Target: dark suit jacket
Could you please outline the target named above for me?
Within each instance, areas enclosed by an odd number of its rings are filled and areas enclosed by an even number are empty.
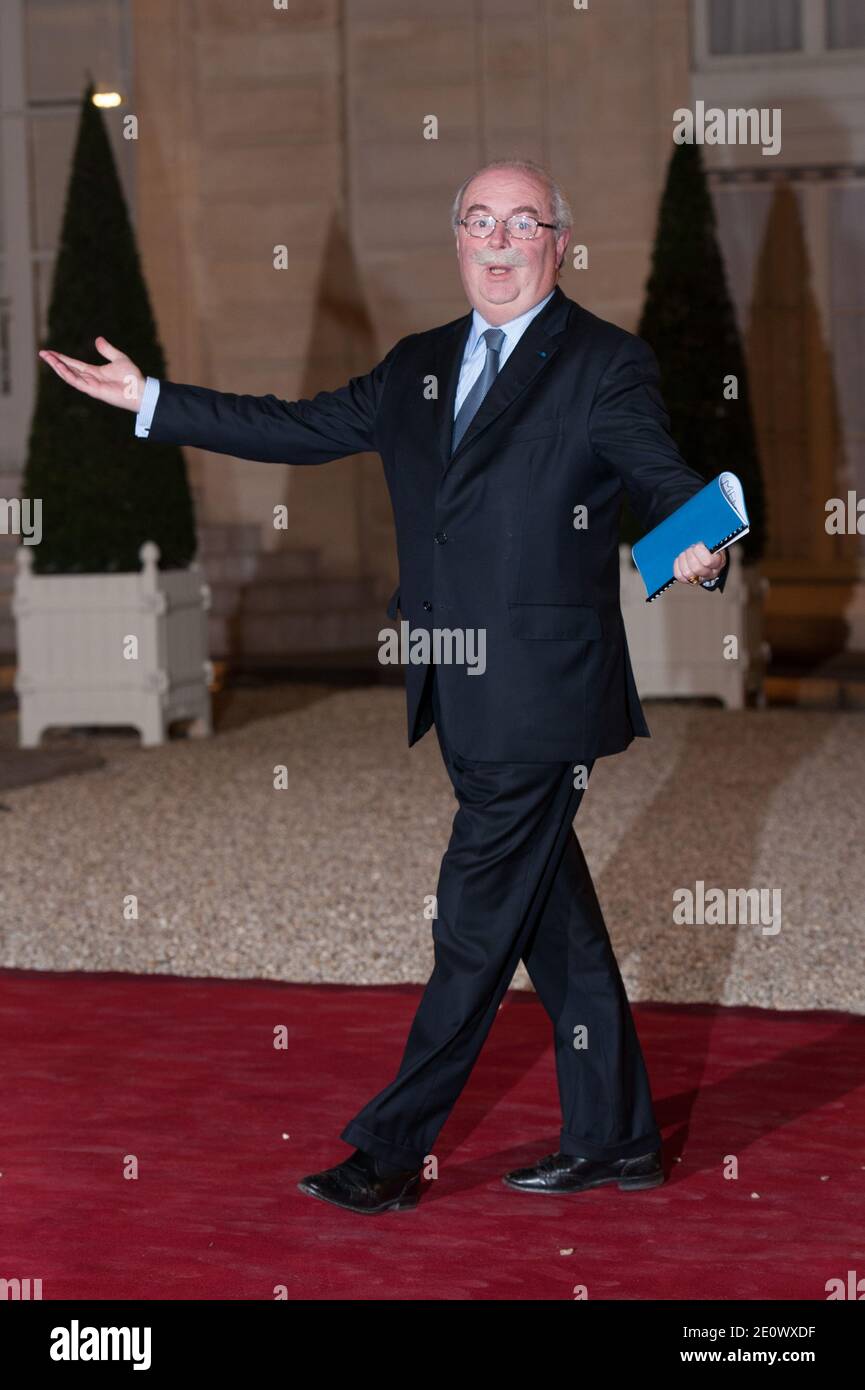
[[[619,600],[619,519],[624,489],[647,530],[657,524],[705,484],[683,460],[669,434],[655,355],[644,341],[585,310],[557,288],[513,349],[452,458],[450,454],[454,396],[472,315],[400,340],[374,369],[337,390],[292,402],[163,381],[148,438],[256,460],[313,465],[361,452],[380,452],[394,510],[400,579],[388,611],[418,629],[486,629],[486,673],[471,675],[466,665],[437,665],[439,692],[451,746],[468,759],[512,761],[585,761],[621,751],[637,736],[650,737],[633,678]],[[409,745],[418,740],[433,723],[424,665],[406,665]],[[587,506],[587,529],[574,529],[574,508]],[[695,601],[718,601],[703,590]]]

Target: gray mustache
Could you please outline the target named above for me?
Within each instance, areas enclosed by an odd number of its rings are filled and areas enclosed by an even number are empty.
[[[513,248],[497,251],[490,249],[482,249],[472,253],[472,258],[475,263],[482,265],[494,264],[514,266],[520,266],[526,264],[526,258],[522,253]]]

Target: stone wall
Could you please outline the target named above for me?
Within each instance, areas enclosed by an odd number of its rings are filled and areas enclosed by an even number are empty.
[[[589,246],[588,270],[565,269],[561,285],[572,298],[632,329],[637,323],[670,139],[670,112],[689,97],[687,0],[609,0],[588,10],[510,0],[438,0],[432,11],[411,0],[289,0],[283,10],[225,0],[141,0],[134,5],[135,103],[141,123],[138,157],[138,222],[145,263],[173,379],[292,399],[336,386],[378,361],[397,338],[465,313],[449,221],[450,200],[465,175],[484,160],[511,154],[531,156],[551,166],[567,189],[576,213],[575,240]],[[297,469],[192,455],[193,474],[207,522],[259,523],[265,549],[302,545],[318,549],[324,571],[335,576],[377,575],[384,591],[395,570],[392,520],[379,462],[374,456]],[[284,501],[291,511],[289,535],[270,528],[271,508]],[[273,246],[287,246],[286,269],[273,268]],[[424,139],[425,120],[436,117],[438,139]]]

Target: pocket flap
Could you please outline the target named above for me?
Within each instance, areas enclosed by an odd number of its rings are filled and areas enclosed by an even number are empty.
[[[512,635],[520,638],[597,640],[603,636],[600,615],[592,606],[550,604],[509,604],[510,630]]]

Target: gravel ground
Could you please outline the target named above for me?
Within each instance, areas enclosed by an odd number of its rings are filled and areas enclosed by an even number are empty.
[[[424,895],[433,895],[455,805],[432,731],[410,752],[406,747],[403,691],[378,687],[336,691],[270,692],[253,717],[254,696],[246,695],[211,741],[174,740],[162,748],[142,750],[135,739],[100,734],[85,741],[106,760],[95,770],[3,792],[0,816],[0,965],[38,970],[104,970],[359,983],[425,981],[432,967],[431,922],[424,917]],[[865,713],[779,710],[731,712],[703,705],[647,702],[652,740],[637,740],[625,754],[598,761],[576,823],[632,999],[707,1001],[778,1008],[838,1008],[865,1014],[865,856],[862,851],[865,792]],[[768,920],[737,925],[676,924],[672,893],[700,881],[713,888],[780,890],[780,931],[765,931]],[[135,894],[138,920],[124,919],[124,899]],[[287,789],[274,788],[274,767],[287,767]],[[513,985],[531,987],[521,966]],[[9,744],[13,716],[5,715],[5,742]]]

